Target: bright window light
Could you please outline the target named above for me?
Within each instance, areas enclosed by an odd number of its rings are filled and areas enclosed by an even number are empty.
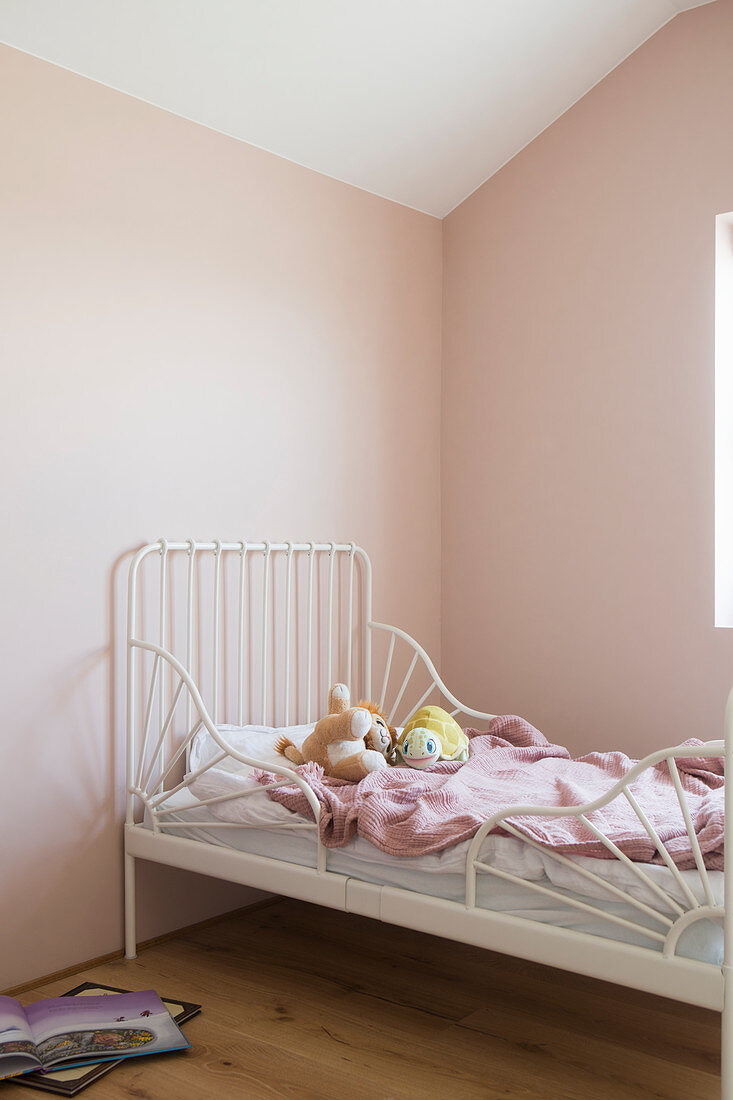
[[[733,627],[733,212],[719,215],[716,220],[715,325],[715,625],[719,627]]]

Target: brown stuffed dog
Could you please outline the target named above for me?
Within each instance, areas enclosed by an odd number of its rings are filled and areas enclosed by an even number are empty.
[[[296,765],[314,761],[323,768],[325,774],[335,778],[357,782],[372,772],[387,765],[384,753],[374,748],[366,748],[365,739],[370,734],[370,743],[381,744],[384,739],[386,748],[391,748],[392,739],[381,715],[378,715],[387,731],[385,736],[371,710],[366,706],[351,708],[348,688],[342,684],[335,684],[329,692],[328,714],[317,723],[313,732],[304,741],[300,751],[285,737],[280,738],[275,749]],[[372,739],[373,726],[375,731]]]

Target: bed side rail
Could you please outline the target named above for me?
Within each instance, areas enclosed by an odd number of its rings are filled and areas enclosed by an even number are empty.
[[[603,795],[593,801],[571,807],[515,805],[498,812],[487,819],[475,835],[467,852],[465,902],[468,909],[476,907],[478,874],[488,874],[522,886],[559,902],[633,931],[659,944],[664,956],[674,957],[681,932],[697,921],[705,919],[723,924],[725,908],[716,898],[698,840],[676,760],[724,756],[724,741],[710,741],[698,746],[679,746],[656,751],[637,763]],[[541,852],[544,857],[569,868],[603,892],[606,900],[626,902],[652,922],[649,926],[608,911],[591,899],[581,900],[544,883],[529,880],[482,861],[481,848],[486,837],[497,827]],[[513,820],[527,817],[548,818],[572,817],[581,822],[591,838],[605,847],[614,858],[623,863],[643,887],[644,901],[566,856],[528,836]],[[642,771],[666,763],[694,861],[698,879],[693,878],[694,890],[679,868],[630,787]],[[675,897],[648,873],[649,865],[633,862],[604,831],[604,816],[598,812],[617,799],[623,799],[653,844],[656,851],[673,878],[678,890]]]
[[[466,707],[448,690],[424,648],[413,638],[400,628],[371,620],[368,625],[370,631],[385,636],[388,641],[380,692],[376,698],[381,711],[387,718],[390,725],[402,726],[417,709],[440,696],[436,703],[447,704],[444,709],[453,708],[450,713],[455,717],[461,715],[484,722],[491,721],[496,715]],[[375,686],[379,683],[378,675],[373,681]],[[373,668],[376,656],[372,654]]]
[[[317,845],[317,870],[326,870],[326,850],[320,842],[319,831],[320,806],[317,796],[306,780],[290,768],[244,755],[235,748],[213,721],[193,680],[176,657],[159,645],[131,637],[129,644],[132,660],[135,651],[150,653],[153,657],[145,704],[141,738],[138,742],[133,721],[128,731],[127,789],[128,793],[127,822],[134,824],[135,798],[139,799],[149,814],[155,832],[191,827],[192,821],[176,822],[168,817],[174,810],[167,804],[173,796],[187,789],[206,772],[229,758],[277,776],[276,781],[268,785],[204,799],[192,798],[197,808],[242,798],[286,784],[295,784],[302,790],[314,815],[314,822],[298,821],[283,823],[275,828],[310,830],[314,832]],[[193,739],[203,727],[219,749],[205,764],[193,771],[186,769],[181,780],[175,783],[175,775],[183,771]],[[159,712],[156,703],[166,673],[172,678],[171,701],[166,713]],[[182,738],[173,736],[174,721],[185,702],[191,723]],[[246,826],[223,821],[205,821],[205,829],[241,828]]]

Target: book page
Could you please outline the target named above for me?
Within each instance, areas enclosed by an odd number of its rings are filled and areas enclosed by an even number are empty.
[[[190,1045],[154,991],[145,992],[114,995],[57,998],[40,1002],[27,1007],[26,1014],[36,1045],[38,1056],[44,1066],[73,1062],[77,1064],[183,1048]]]
[[[33,1039],[25,1013],[18,1001],[10,997],[0,996],[0,1078],[18,1074],[33,1068],[37,1068],[39,1064]]]
[[[37,1071],[25,1076],[24,1083],[29,1084],[33,1082],[53,1091],[53,1084],[60,1084],[63,1090],[80,1089],[98,1079],[116,1066],[126,1056],[122,1054],[119,1058],[107,1058],[92,1062],[85,1062],[80,1065],[56,1065]],[[200,1006],[176,1002],[161,997],[162,1002],[180,1027],[184,1018],[189,1018],[200,1010]],[[131,991],[89,984],[85,987],[81,987],[64,996],[100,996]]]

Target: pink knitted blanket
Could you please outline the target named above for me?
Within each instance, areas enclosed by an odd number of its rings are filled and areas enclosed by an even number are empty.
[[[610,789],[636,762],[620,752],[593,753],[574,759],[563,746],[550,744],[540,732],[518,716],[504,716],[494,719],[484,733],[469,729],[470,755],[466,764],[442,762],[423,772],[400,766],[378,770],[357,784],[326,778],[318,764],[305,764],[297,769],[315,791],[321,805],[320,836],[327,848],[341,847],[357,834],[392,856],[414,857],[444,849],[473,836],[486,818],[511,805],[573,806],[592,801]],[[723,766],[722,758],[689,758],[677,762],[698,841],[708,868],[722,869],[724,837]],[[629,788],[679,867],[695,866],[688,835],[666,762],[642,772]],[[615,857],[575,817],[543,818],[529,816],[512,820],[525,835],[561,853],[606,858]],[[622,795],[591,815],[592,822],[634,862],[659,862],[658,852],[627,801]],[[296,785],[271,789],[268,796],[293,811],[314,818],[306,798]],[[276,777],[259,771],[255,776],[263,785]],[[698,746],[702,741],[690,739],[685,745]]]

